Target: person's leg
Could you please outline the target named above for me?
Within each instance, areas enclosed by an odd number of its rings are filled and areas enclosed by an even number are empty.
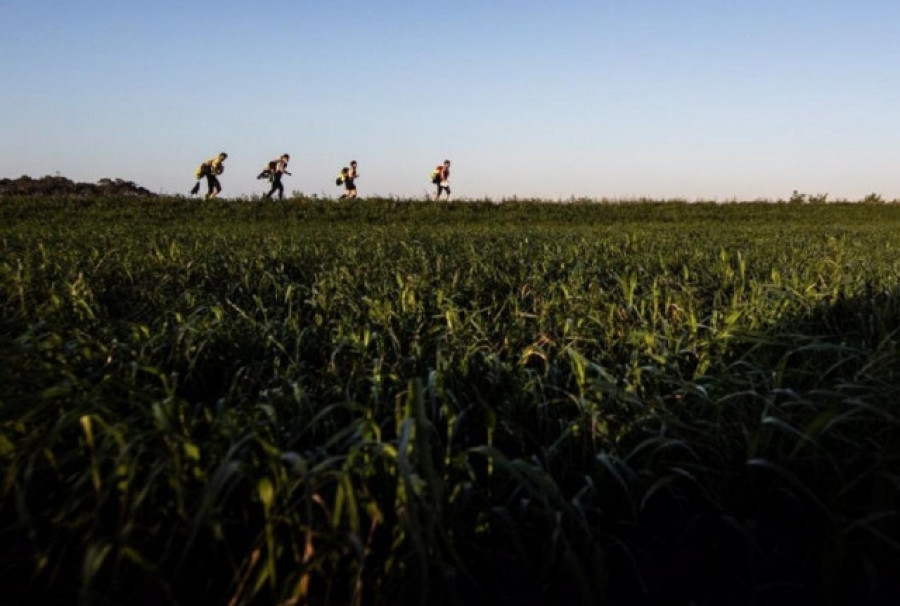
[[[280,182],[281,176],[278,172],[273,175],[272,185],[270,191],[266,194],[265,198],[271,198],[272,194],[277,191],[281,190],[283,196],[283,187]]]
[[[206,199],[210,199],[216,196],[220,190],[219,182],[215,175],[211,174],[207,174],[207,184],[208,190],[206,195]]]

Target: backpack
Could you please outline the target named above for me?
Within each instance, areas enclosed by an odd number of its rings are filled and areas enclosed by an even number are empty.
[[[199,180],[208,173],[209,167],[204,163],[196,168],[194,172],[195,178]]]
[[[344,176],[343,174],[339,174],[335,182],[337,187],[343,184],[344,180]]]

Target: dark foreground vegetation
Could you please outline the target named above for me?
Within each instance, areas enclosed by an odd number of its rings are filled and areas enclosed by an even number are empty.
[[[892,205],[574,205],[292,201],[284,204],[48,198],[41,200],[4,199],[0,209],[0,581],[4,603],[517,604],[892,604],[900,594],[900,207]]]

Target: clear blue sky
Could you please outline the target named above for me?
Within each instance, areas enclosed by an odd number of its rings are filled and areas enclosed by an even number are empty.
[[[158,192],[187,193],[196,163],[222,150],[229,152],[223,195],[234,196],[262,191],[254,176],[266,161],[286,151],[293,156],[286,189],[338,195],[333,178],[353,158],[360,164],[359,194],[419,195],[430,189],[427,173],[446,157],[452,159],[455,196],[626,197],[743,199],[788,197],[792,190],[857,199],[871,192],[900,199],[900,3],[896,0],[469,0],[438,3],[419,0],[217,0],[0,0],[0,177],[59,173],[79,181],[122,176]]]

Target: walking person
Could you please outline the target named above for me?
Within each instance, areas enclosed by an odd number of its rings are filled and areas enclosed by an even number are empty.
[[[357,190],[355,184],[355,180],[358,176],[357,167],[357,163],[354,159],[350,164],[349,168],[345,167],[342,171],[341,175],[345,190],[344,194],[340,198],[341,200],[346,199],[355,199],[357,196]]]
[[[280,158],[273,160],[268,163],[267,168],[263,170],[257,178],[260,179],[268,177],[272,184],[270,191],[262,197],[265,199],[270,199],[273,193],[278,191],[279,195],[279,200],[283,200],[284,194],[284,187],[281,181],[283,175],[286,174],[292,176],[287,170],[288,163],[290,159],[289,154],[285,153]]]
[[[445,160],[443,164],[436,167],[431,174],[432,183],[437,186],[437,191],[433,200],[438,201],[441,195],[445,190],[446,194],[446,199],[449,203],[451,195],[451,191],[449,185],[450,168],[451,164],[450,160]]]
[[[217,177],[224,172],[224,161],[228,157],[227,153],[223,152],[214,157],[204,162],[195,170],[195,176],[197,181],[190,193],[194,195],[199,192],[200,182],[204,176],[207,181],[208,190],[205,199],[209,200],[216,197],[221,191],[221,185]]]

